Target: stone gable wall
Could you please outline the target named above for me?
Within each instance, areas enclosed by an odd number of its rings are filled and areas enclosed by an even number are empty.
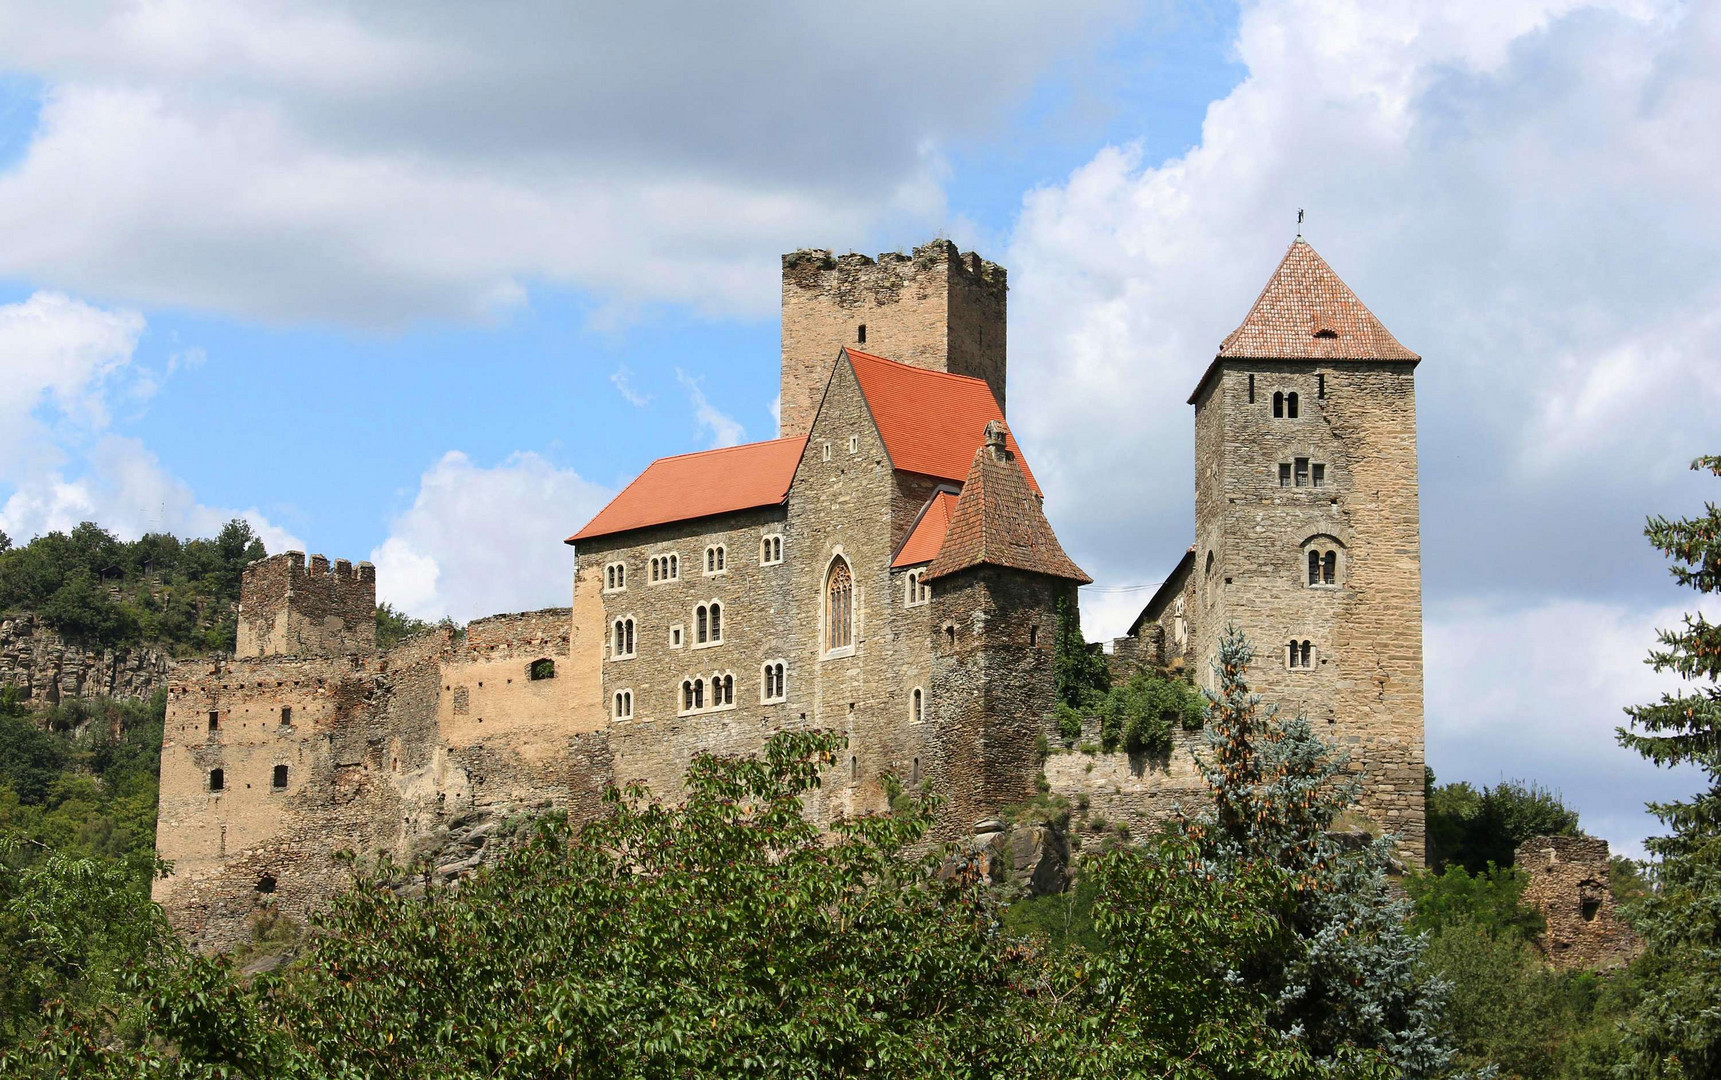
[[[21,690],[25,702],[33,706],[55,705],[64,700],[97,696],[133,699],[147,698],[168,683],[176,663],[165,650],[146,646],[133,649],[98,649],[69,644],[30,613],[0,617],[0,687],[11,685]]]

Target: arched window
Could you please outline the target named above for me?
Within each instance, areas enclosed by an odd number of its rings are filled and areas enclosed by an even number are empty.
[[[778,536],[768,536],[762,538],[761,555],[761,565],[772,565],[782,562],[782,538]]]
[[[692,681],[684,681],[682,687],[682,712],[692,711],[694,707],[693,686]]]
[[[1284,418],[1284,413],[1285,402],[1283,392],[1276,391],[1273,395],[1273,418]]]
[[[762,671],[761,701],[765,702],[782,701],[785,696],[784,678],[785,666],[782,662],[764,664]]]
[[[722,620],[722,605],[714,601],[710,606],[710,621],[711,639],[712,643],[721,642],[723,633]]]
[[[845,560],[839,557],[833,563],[828,575],[826,591],[826,647],[829,651],[853,646],[853,585],[851,573]]]
[[[708,610],[705,605],[696,606],[695,621],[696,625],[695,644],[706,644],[709,640],[709,627]]]
[[[673,580],[679,578],[679,569],[678,554],[673,554],[669,556],[669,579]]]
[[[1294,419],[1299,417],[1299,398],[1297,392],[1291,392],[1286,395],[1286,417]]]
[[[705,558],[705,573],[712,574],[721,572],[725,570],[726,553],[723,545],[716,545],[706,549]]]
[[[224,790],[224,770],[220,768],[211,769],[208,775],[208,789],[212,792],[219,792]]]
[[[851,783],[858,782],[858,756],[851,756],[851,775],[850,779]]]
[[[1321,583],[1321,552],[1311,549],[1308,553],[1308,585],[1316,585]]]
[[[653,556],[650,560],[650,581],[655,582],[660,581],[660,559]]]
[[[1336,584],[1336,551],[1327,551],[1322,558],[1322,583],[1326,585]]]
[[[1300,651],[1301,666],[1308,669],[1311,665],[1311,654],[1312,656],[1311,642],[1305,639],[1301,642]]]
[[[614,719],[623,720],[631,719],[633,714],[633,704],[631,690],[623,690],[615,693],[613,698],[614,708]]]
[[[733,675],[725,675],[720,678],[714,677],[713,682],[713,705],[733,705]]]
[[[917,687],[911,691],[911,721],[917,723],[922,721],[924,717],[924,696],[921,688]]]
[[[1310,668],[1312,664],[1312,646],[1310,641],[1306,639],[1299,641],[1294,639],[1289,642],[1288,652],[1289,668]]]
[[[625,658],[635,655],[635,621],[631,618],[617,619],[613,625],[612,648],[612,658]],[[532,674],[531,678],[548,677]],[[553,661],[550,668],[550,675],[553,675]]]
[[[916,786],[920,784],[921,778],[920,760],[917,756],[912,759],[911,774],[911,784]]]
[[[273,789],[280,790],[287,788],[289,768],[284,764],[278,764],[273,767],[271,786]]]
[[[261,894],[271,894],[275,891],[277,882],[273,875],[265,874],[258,879],[256,886],[256,891]]]
[[[695,679],[693,682],[693,709],[702,709],[705,705],[705,685],[703,679]]]

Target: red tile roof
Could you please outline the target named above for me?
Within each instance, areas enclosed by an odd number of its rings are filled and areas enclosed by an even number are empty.
[[[933,561],[937,556],[945,537],[957,497],[956,492],[940,491],[933,496],[891,564],[892,568],[908,567]]]
[[[1221,361],[1228,359],[1262,359],[1418,362],[1420,357],[1403,346],[1304,239],[1295,239],[1241,324],[1221,343],[1217,355],[1188,401],[1193,404]]]
[[[987,382],[980,379],[919,368],[855,350],[845,349],[895,469],[960,482],[967,476],[975,448],[981,445],[987,422],[1004,418]],[[1030,489],[1039,495],[1040,490],[1011,435],[1007,446],[1016,457]]]
[[[678,521],[783,503],[804,449],[806,437],[798,436],[658,459],[620,493],[583,528],[568,539],[567,543]]]
[[[953,511],[948,531],[935,560],[924,575],[928,581],[980,565],[1009,567],[1087,584],[1093,580],[1067,557],[1041,509],[1039,500],[1031,493],[1016,458],[1007,449],[1007,428],[1000,422],[987,426],[986,441],[974,454],[964,487]]]

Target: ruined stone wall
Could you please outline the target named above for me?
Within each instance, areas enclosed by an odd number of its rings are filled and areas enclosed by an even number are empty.
[[[1606,841],[1589,837],[1547,836],[1527,840],[1515,851],[1515,867],[1528,876],[1522,900],[1538,911],[1546,921],[1546,928],[1538,943],[1552,965],[1559,967],[1605,968],[1626,964],[1641,950],[1641,941],[1618,913],[1609,878],[1609,849]]]
[[[332,567],[323,555],[313,555],[307,568],[304,553],[291,551],[252,563],[243,570],[235,656],[239,657],[372,655],[375,651],[375,569],[368,561],[355,567],[347,559],[336,560]]]
[[[59,704],[62,700],[97,696],[144,699],[168,683],[175,663],[166,651],[147,646],[130,649],[98,649],[69,644],[30,613],[0,617],[0,686],[18,687],[27,703],[38,706]]]
[[[1163,753],[1085,752],[1080,749],[1053,751],[1042,767],[1052,794],[1064,798],[1073,806],[1114,825],[1124,824],[1136,838],[1147,835],[1179,809],[1192,814],[1211,802],[1210,792],[1195,761],[1195,753],[1205,751],[1205,733],[1187,730],[1173,728],[1171,749]],[[1084,745],[1097,746],[1099,734],[1095,723],[1091,732],[1084,732]]]
[[[1250,672],[1251,687],[1282,709],[1306,715],[1322,735],[1344,747],[1364,777],[1360,809],[1378,828],[1400,835],[1405,856],[1421,863],[1424,844],[1421,592],[1415,410],[1412,368],[1402,363],[1231,362],[1209,384],[1207,397],[1197,405],[1197,678],[1206,686],[1213,682],[1208,666],[1223,627],[1233,621],[1247,633],[1258,654]],[[1308,583],[1309,549],[1336,553],[1337,573],[1334,585]],[[1273,418],[1273,393],[1299,393],[1299,418]],[[1288,642],[1310,641],[1310,666],[1290,665]],[[1309,480],[1296,484],[1297,459],[1309,461]],[[1280,465],[1293,467],[1292,485],[1280,487]],[[1312,485],[1315,465],[1325,467],[1321,487]],[[1208,550],[1216,553],[1211,571],[1204,566]]]
[[[845,345],[919,367],[986,379],[1002,408],[1005,404],[1007,275],[1004,269],[971,253],[961,254],[950,241],[934,241],[907,255],[885,252],[876,260],[856,254],[834,257],[826,250],[799,251],[783,256],[782,307],[781,435],[803,435],[811,425],[839,349]]]

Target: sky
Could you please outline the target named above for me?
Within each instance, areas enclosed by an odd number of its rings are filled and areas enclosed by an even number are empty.
[[[1067,550],[1098,582],[1082,595],[1089,638],[1120,634],[1193,534],[1193,419],[1186,395],[1295,235],[1296,225],[1402,342],[1418,352],[1428,759],[1441,781],[1534,780],[1559,791],[1591,831],[1632,855],[1657,828],[1642,804],[1695,790],[1696,776],[1655,769],[1613,745],[1622,707],[1676,686],[1642,663],[1656,633],[1696,606],[1641,536],[1647,514],[1696,514],[1717,487],[1686,467],[1721,435],[1721,3],[1662,0],[1257,0],[1236,6],[1151,0],[921,4],[414,4],[67,0],[52,6],[0,3],[0,527],[16,541],[93,519],[127,538],[152,529],[204,535],[243,515],[269,544],[377,562],[380,597],[422,617],[470,617],[569,603],[572,533],[652,458],[776,434],[778,255],[804,246],[879,253],[945,236],[1010,268],[1011,419]]]

